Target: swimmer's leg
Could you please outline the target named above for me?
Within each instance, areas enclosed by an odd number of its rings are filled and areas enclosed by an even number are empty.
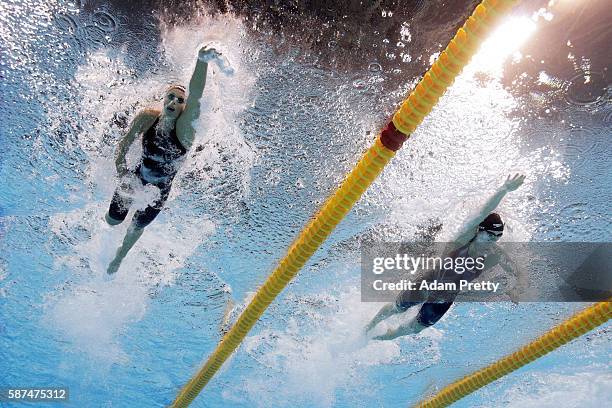
[[[421,331],[428,326],[422,324],[419,320],[417,315],[417,317],[412,317],[408,322],[401,325],[394,329],[389,329],[386,333],[382,335],[376,336],[372,339],[379,340],[391,340],[403,336],[411,334],[417,334]]]
[[[108,224],[112,226],[122,223],[125,219],[129,211],[129,209],[132,203],[132,198],[128,190],[127,192],[124,186],[119,186],[115,191],[112,198],[108,211],[105,215],[105,219]]]
[[[118,224],[122,223],[124,219],[120,220],[118,220],[113,217],[107,212],[105,215],[105,219],[108,224],[112,226],[118,225]]]
[[[383,335],[374,337],[374,339],[381,340],[390,340],[402,336],[412,334],[418,334],[424,329],[433,325],[448,311],[453,302],[446,302],[444,303],[426,303],[422,305],[417,316],[413,317],[406,323],[399,326],[395,329],[390,329]]]
[[[144,210],[138,210],[134,215],[130,226],[121,246],[117,251],[115,258],[111,262],[107,270],[107,274],[113,274],[118,270],[122,261],[133,246],[142,235],[145,227],[151,223],[154,220],[161,210],[169,194],[170,188],[169,186],[166,188],[162,188],[160,196],[151,206],[147,206]]]
[[[373,329],[377,324],[391,316],[396,314],[405,312],[410,308],[420,303],[420,302],[412,300],[410,291],[402,291],[398,296],[395,303],[391,303],[386,305],[381,308],[377,314],[368,324],[365,328],[366,333],[367,332]]]
[[[400,312],[394,303],[390,303],[383,306],[370,322],[366,325],[365,330],[366,333],[373,329],[377,324],[391,316]]]
[[[107,274],[113,274],[118,270],[121,263],[129,251],[141,236],[144,231],[144,227],[140,227],[133,221],[128,230],[120,248],[118,249],[114,259],[111,262],[107,270]]]

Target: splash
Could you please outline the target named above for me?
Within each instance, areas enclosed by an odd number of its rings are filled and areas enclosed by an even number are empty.
[[[46,306],[51,326],[89,355],[105,360],[124,363],[129,359],[120,346],[121,334],[145,315],[150,294],[172,284],[188,260],[215,230],[215,222],[189,203],[192,195],[206,199],[206,190],[229,171],[241,175],[235,181],[241,194],[247,194],[249,183],[248,171],[256,154],[246,144],[238,126],[240,113],[249,105],[251,76],[241,62],[241,23],[228,17],[224,20],[203,17],[201,21],[182,27],[163,27],[161,56],[171,62],[166,68],[140,78],[126,63],[121,53],[111,53],[105,49],[92,53],[75,74],[75,86],[80,92],[81,113],[84,119],[75,141],[87,156],[85,205],[70,212],[53,214],[48,225],[54,236],[64,250],[54,253],[56,270],[66,270],[70,280],[47,296]],[[146,207],[160,192],[153,186],[135,187],[133,207],[122,225],[111,227],[105,223],[104,216],[118,180],[110,175],[115,175],[113,155],[116,144],[127,130],[124,124],[141,108],[155,106],[167,84],[178,81],[187,83],[194,67],[199,46],[210,39],[219,43],[223,56],[216,64],[210,64],[200,117],[196,124],[196,140],[173,184],[172,191],[163,211],[147,229],[112,278],[106,274],[106,268],[122,240],[134,211]],[[135,142],[127,155],[128,166],[135,167],[141,154],[139,143]],[[224,149],[233,151],[229,160],[219,152]]]
[[[553,408],[562,406],[575,407],[591,407],[606,406],[609,402],[612,383],[612,376],[608,370],[593,370],[595,371],[564,374],[544,372],[530,374],[531,380],[526,385],[522,382],[504,393],[503,401],[511,401],[505,405],[510,408]]]
[[[193,69],[198,50],[204,45],[211,44],[223,54],[210,64],[202,104],[201,113],[196,125],[197,131],[195,145],[194,160],[187,160],[182,169],[188,176],[178,181],[182,186],[191,193],[199,196],[207,194],[211,188],[230,180],[242,199],[248,194],[250,183],[250,170],[255,162],[257,153],[251,145],[247,143],[239,124],[244,111],[252,106],[253,89],[257,67],[252,66],[245,57],[247,44],[244,29],[240,20],[227,16],[215,18],[204,17],[185,26],[175,27],[163,26],[163,47],[169,60],[173,61],[171,77],[186,84]]]
[[[70,253],[56,257],[55,270],[68,269],[71,279],[47,297],[46,307],[53,329],[60,332],[83,352],[106,361],[125,363],[129,357],[120,350],[119,341],[121,333],[144,316],[151,293],[172,284],[189,257],[206,239],[214,230],[214,224],[207,220],[193,220],[189,223],[175,225],[171,220],[174,214],[161,214],[157,222],[147,227],[147,231],[125,260],[118,273],[111,278],[106,273],[106,268],[114,255],[116,248],[126,231],[127,225],[112,228],[95,215],[104,211],[104,207],[97,202],[85,208],[53,216],[50,223],[51,230],[59,239],[72,244]],[[82,239],[84,231],[88,238]]]
[[[379,304],[361,303],[357,288],[339,295],[337,310],[315,313],[310,302],[305,303],[303,313],[310,315],[309,323],[305,328],[303,319],[290,318],[286,328],[278,330],[268,329],[247,338],[244,348],[246,352],[260,364],[259,370],[271,371],[276,373],[272,378],[251,373],[241,386],[246,389],[249,401],[253,402],[260,406],[272,406],[278,400],[291,401],[297,405],[324,407],[330,407],[334,405],[337,393],[348,390],[353,393],[361,391],[365,395],[372,384],[368,384],[366,371],[372,367],[404,361],[399,342],[387,341],[370,341],[364,334],[363,329],[369,318],[375,314]],[[229,400],[236,400],[234,393],[228,390],[224,397]],[[313,300],[317,303],[324,302],[326,295],[319,295]],[[275,397],[266,397],[269,389],[276,389]],[[439,332],[430,332],[424,336],[437,337]],[[277,387],[276,382],[282,377],[283,387]],[[407,338],[403,340],[410,343],[416,340]],[[428,352],[433,353],[436,348],[434,345]]]

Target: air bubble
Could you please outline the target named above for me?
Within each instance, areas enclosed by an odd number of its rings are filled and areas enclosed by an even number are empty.
[[[566,87],[565,98],[569,104],[580,106],[589,106],[597,104],[604,101],[604,97],[607,92],[607,88],[603,74],[599,72],[583,72],[570,79]]]
[[[371,63],[370,63],[368,67],[368,70],[373,73],[378,73],[382,72],[383,68],[382,67],[379,63],[375,62]]]
[[[115,18],[110,14],[104,11],[97,11],[92,14],[91,18],[91,22],[97,27],[101,29],[106,32],[112,32],[116,30],[117,26],[117,22]]]
[[[54,24],[61,30],[73,34],[78,30],[78,24],[72,16],[65,14],[57,14],[54,19]]]
[[[360,78],[359,79],[355,79],[352,84],[353,84],[353,87],[357,89],[365,89],[367,85],[366,81]]]

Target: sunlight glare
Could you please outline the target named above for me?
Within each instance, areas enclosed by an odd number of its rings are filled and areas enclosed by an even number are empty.
[[[466,70],[485,72],[494,76],[501,76],[502,72],[502,67],[507,58],[511,56],[517,56],[516,52],[521,45],[532,35],[536,28],[535,22],[531,19],[527,17],[515,17],[510,19],[493,32],[483,44]]]

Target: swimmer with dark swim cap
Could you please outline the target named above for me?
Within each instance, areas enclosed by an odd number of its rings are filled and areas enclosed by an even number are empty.
[[[115,163],[117,172],[122,181],[115,191],[106,218],[109,225],[117,225],[125,220],[132,202],[131,187],[133,180],[144,185],[150,184],[159,188],[160,194],[158,198],[144,209],[136,211],[123,241],[107,270],[108,274],[115,273],[126,255],[143,233],[145,227],[151,223],[159,213],[168,197],[172,182],[187,152],[192,146],[195,135],[193,124],[200,114],[200,103],[206,80],[208,63],[218,58],[221,54],[211,46],[204,46],[199,50],[197,62],[188,87],[189,93],[181,84],[174,84],[168,87],[164,96],[162,109],[146,109],[139,112],[132,122],[129,130],[120,142],[117,151]],[[126,163],[126,154],[138,135],[142,135],[142,157],[135,170],[128,169]]]
[[[476,217],[467,222],[461,233],[445,251],[446,256],[454,259],[469,257],[475,259],[479,257],[484,257],[484,267],[479,270],[474,269],[461,274],[455,273],[452,269],[448,271],[440,270],[428,271],[424,279],[429,280],[437,279],[458,284],[459,280],[466,280],[471,281],[477,278],[484,272],[498,265],[508,273],[514,274],[519,282],[513,297],[526,285],[511,261],[496,243],[503,236],[504,224],[499,214],[493,212],[507,193],[515,190],[523,184],[525,176],[517,174],[513,178],[509,176],[503,185],[485,204]],[[377,324],[395,314],[402,313],[415,306],[420,305],[419,312],[407,322],[394,329],[390,329],[385,333],[372,338],[379,340],[389,340],[409,334],[416,334],[424,329],[433,325],[449,310],[458,291],[449,291],[441,298],[429,293],[419,293],[420,299],[415,299],[415,291],[406,290],[400,293],[395,302],[383,306],[377,314],[365,328],[366,332],[371,331]]]

